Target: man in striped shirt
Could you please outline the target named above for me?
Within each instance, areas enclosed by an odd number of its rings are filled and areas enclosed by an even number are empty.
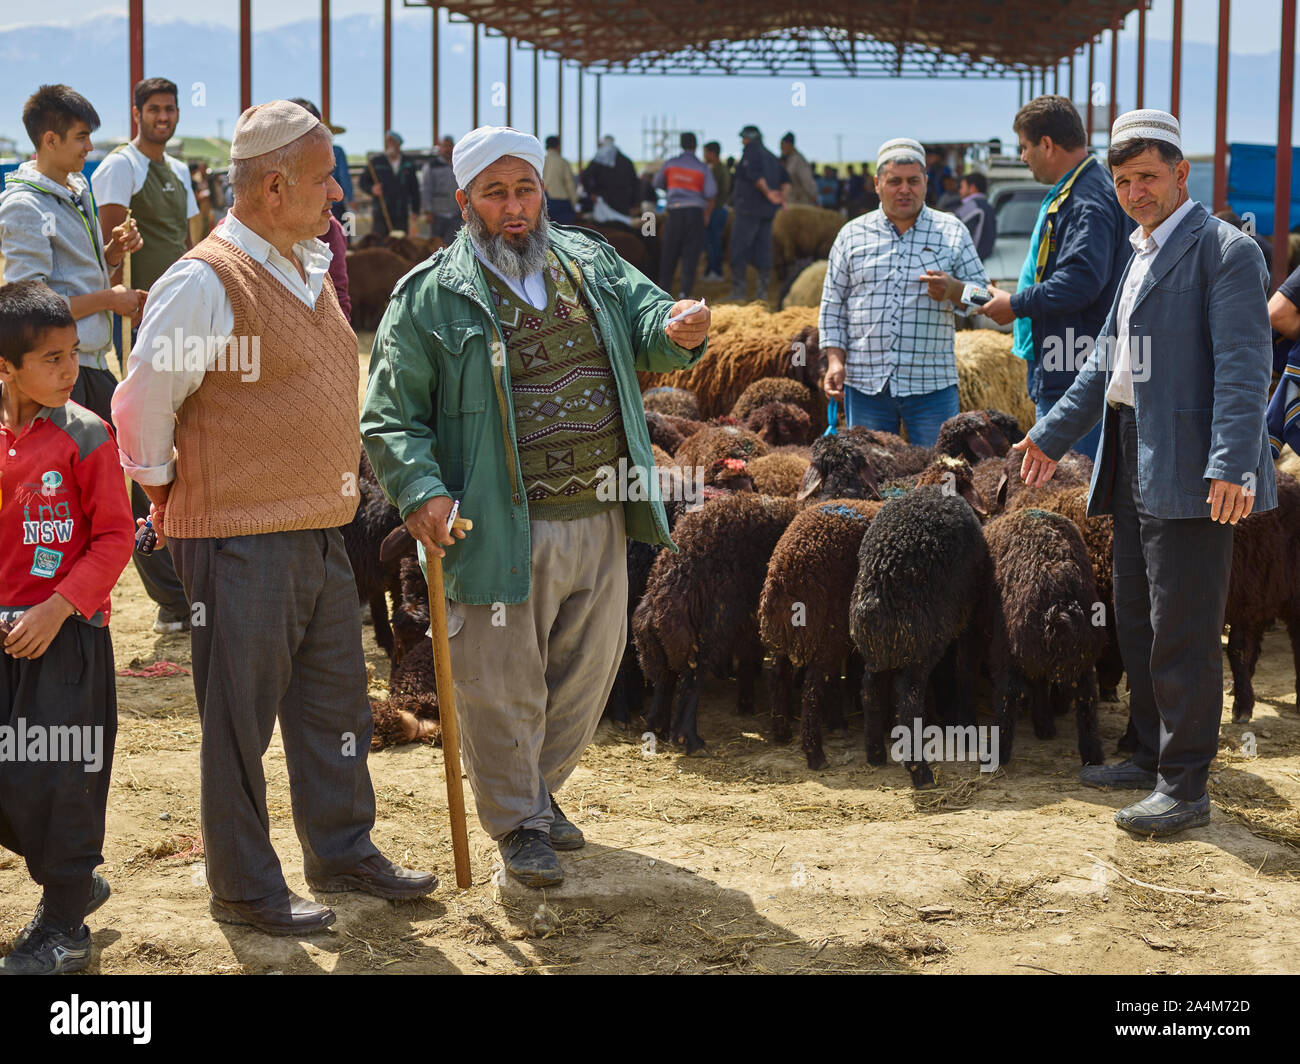
[[[940,425],[959,410],[953,337],[954,311],[967,312],[960,301],[964,283],[987,285],[989,280],[965,225],[958,217],[926,207],[925,151],[916,140],[901,138],[884,142],[878,154],[875,184],[882,206],[842,227],[831,249],[819,317],[820,344],[829,361],[825,387],[829,397],[844,400],[848,424],[897,433],[902,423],[912,443],[933,446]]]

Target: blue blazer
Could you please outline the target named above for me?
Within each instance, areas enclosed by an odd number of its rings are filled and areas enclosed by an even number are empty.
[[[1157,518],[1208,518],[1210,478],[1254,486],[1256,512],[1276,508],[1276,486],[1265,417],[1272,362],[1271,335],[1267,306],[1268,276],[1262,255],[1250,236],[1213,217],[1197,202],[1158,253],[1137,295],[1129,321],[1131,342],[1149,344],[1149,371],[1134,376],[1134,402],[1137,422],[1139,487],[1143,504]],[[1058,459],[1100,419],[1104,428],[1092,477],[1087,514],[1110,514],[1118,461],[1113,412],[1105,401],[1113,360],[1107,355],[1129,261],[1096,344],[1070,388],[1028,435],[1050,459]]]

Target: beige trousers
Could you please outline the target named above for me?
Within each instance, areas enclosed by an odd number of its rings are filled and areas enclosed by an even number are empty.
[[[519,827],[548,831],[552,821],[549,794],[558,790],[572,773],[597,726],[617,674],[627,636],[626,540],[624,511],[620,505],[593,517],[563,521],[532,520],[530,599],[520,604],[470,605],[448,602],[448,626],[463,758],[483,828],[495,841]]]

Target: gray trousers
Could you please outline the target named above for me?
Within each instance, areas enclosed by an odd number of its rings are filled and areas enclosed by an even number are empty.
[[[531,584],[529,600],[519,604],[470,605],[448,602],[448,628],[463,758],[483,829],[497,841],[518,827],[548,831],[552,822],[549,796],[566,782],[593,736],[617,674],[627,636],[627,581],[624,512],[621,505],[596,516],[568,521],[531,520]]]
[[[366,761],[373,729],[354,580],[339,528],[231,537],[169,540],[179,574],[203,624],[195,623],[191,632],[195,687],[201,722],[201,815],[209,884],[213,894],[228,901],[258,901],[286,886],[279,861],[271,843],[262,763],[278,715],[286,759],[293,815],[308,879],[328,878],[379,852],[369,840],[376,810]]]
[[[148,555],[132,552],[132,560],[149,597],[159,606],[159,618],[166,621],[183,621],[188,618],[189,608],[181,582],[177,576],[169,550],[163,547]],[[71,399],[91,410],[112,426],[111,401],[117,382],[111,371],[81,366]],[[150,505],[147,495],[139,485],[132,481],[130,493],[133,517],[147,519]]]
[[[1206,793],[1209,766],[1217,751],[1222,708],[1222,632],[1232,555],[1233,527],[1207,519],[1159,519],[1150,514],[1140,499],[1137,468],[1137,427],[1132,408],[1120,406],[1113,421],[1120,446],[1113,495],[1114,517],[1113,572],[1117,631],[1122,657],[1131,684],[1130,711],[1139,740],[1134,762],[1158,773],[1157,791],[1185,800],[1196,800]]]

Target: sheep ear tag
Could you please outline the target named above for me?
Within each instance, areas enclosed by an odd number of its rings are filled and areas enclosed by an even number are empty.
[[[828,427],[822,435],[829,436],[834,436],[838,434],[837,426],[838,418],[838,402],[833,399],[828,402],[827,415]]]
[[[802,501],[818,491],[823,481],[823,475],[816,465],[810,465],[805,473],[796,499]]]

